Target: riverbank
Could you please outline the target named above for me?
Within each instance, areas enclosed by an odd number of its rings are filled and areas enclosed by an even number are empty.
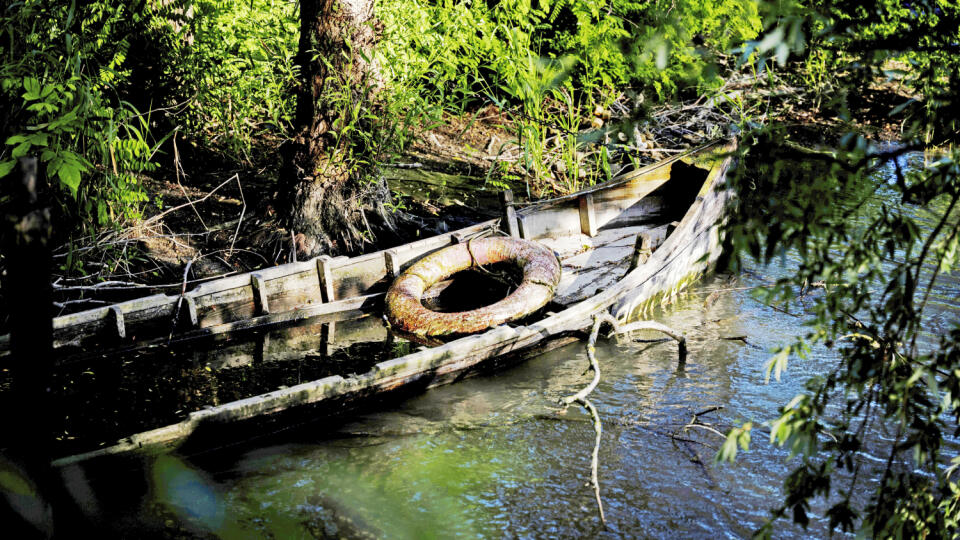
[[[374,225],[366,249],[371,251],[401,244],[497,215],[497,192],[510,187],[521,201],[563,194],[625,170],[650,163],[715,137],[734,134],[746,126],[775,122],[784,126],[788,139],[811,149],[834,144],[851,129],[864,131],[880,141],[894,141],[899,136],[897,118],[885,115],[885,104],[910,97],[891,85],[878,85],[875,90],[853,101],[848,112],[833,110],[811,90],[785,86],[769,87],[750,80],[733,80],[711,96],[682,103],[647,106],[625,92],[607,108],[595,110],[586,129],[567,134],[547,125],[541,160],[549,174],[530,175],[524,163],[517,116],[491,105],[457,116],[446,115],[440,125],[419,132],[403,155],[379,168],[392,190],[391,215],[395,228]],[[267,140],[259,161],[249,168],[217,160],[201,151],[175,151],[173,163],[142,179],[149,200],[142,219],[121,229],[109,229],[92,238],[82,239],[54,250],[59,269],[54,284],[59,315],[157,292],[173,292],[215,278],[289,262],[293,258],[291,233],[283,227],[276,208],[279,153],[268,150],[281,142]]]

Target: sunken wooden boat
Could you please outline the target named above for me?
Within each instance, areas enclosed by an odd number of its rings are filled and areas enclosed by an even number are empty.
[[[224,444],[238,425],[248,430],[281,429],[288,418],[335,416],[359,404],[404,390],[420,391],[481,370],[496,369],[577,339],[597,314],[608,311],[621,321],[635,316],[699,277],[720,254],[720,227],[731,193],[723,187],[736,142],[716,141],[570,195],[524,205],[513,204],[509,192],[505,193],[502,217],[384,251],[353,257],[322,257],[204,283],[180,295],[156,295],[54,319],[55,345],[64,364],[108,350],[133,350],[201,339],[217,341],[215,357],[191,345],[206,372],[285,362],[308,355],[330,359],[340,350],[340,364],[348,364],[358,355],[342,353],[360,342],[385,342],[387,354],[360,369],[353,368],[232,400],[222,399],[191,411],[188,404],[170,424],[128,436],[113,444],[58,460],[59,465],[142,449],[157,451]],[[384,294],[395,277],[419,259],[444,247],[490,235],[508,235],[537,241],[556,252],[563,271],[552,303],[530,317],[428,348],[392,336],[381,317]]]

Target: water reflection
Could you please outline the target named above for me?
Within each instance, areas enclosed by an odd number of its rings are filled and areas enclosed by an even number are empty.
[[[717,277],[697,287],[658,318],[688,335],[689,353],[684,371],[678,371],[675,342],[600,341],[597,352],[604,378],[591,398],[604,420],[604,436],[600,454],[600,478],[609,528],[600,530],[589,482],[589,466],[594,434],[587,414],[575,408],[558,415],[555,400],[578,390],[590,378],[583,344],[575,344],[541,356],[510,370],[432,390],[389,410],[357,416],[341,426],[333,438],[303,430],[267,445],[197,458],[192,463],[206,472],[224,494],[225,509],[252,533],[303,536],[369,536],[392,538],[504,536],[737,536],[747,535],[767,516],[767,508],[779,497],[786,453],[759,441],[732,466],[712,466],[712,458],[720,438],[705,429],[690,429],[675,437],[696,411],[722,406],[701,420],[721,431],[742,420],[763,420],[800,390],[806,377],[823,370],[831,356],[820,350],[816,360],[795,366],[780,383],[764,384],[762,368],[770,349],[794,332],[802,332],[801,319],[764,307],[747,297],[752,281]],[[747,335],[746,341],[721,339]]]

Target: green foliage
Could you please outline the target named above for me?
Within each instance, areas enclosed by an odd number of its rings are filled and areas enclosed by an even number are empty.
[[[135,218],[145,197],[136,174],[154,168],[153,157],[158,147],[149,134],[149,119],[115,93],[116,86],[128,76],[127,59],[130,49],[129,35],[134,32],[161,33],[171,30],[154,19],[155,11],[133,4],[105,0],[97,2],[74,3],[28,0],[7,6],[0,14],[0,28],[5,44],[0,72],[0,113],[6,120],[0,131],[5,146],[0,158],[0,177],[8,174],[19,157],[33,155],[39,157],[43,173],[59,186],[60,201],[68,212],[86,223],[104,225],[118,218]]]
[[[721,2],[694,0],[643,2],[631,0],[550,1],[510,0],[494,3],[445,1],[433,3],[416,0],[381,0],[380,13],[388,29],[386,51],[402,51],[402,62],[395,62],[399,69],[412,69],[431,78],[426,86],[468,100],[479,90],[494,89],[499,94],[522,100],[524,72],[529,72],[529,56],[547,61],[571,57],[579,60],[565,86],[601,101],[605,93],[633,84],[648,88],[661,98],[673,97],[681,87],[716,86],[720,81],[714,70],[705,69],[713,64],[714,55],[728,50],[761,31],[761,20],[755,2],[736,0]],[[403,28],[403,32],[388,31]]]
[[[184,112],[177,119],[187,136],[209,148],[216,149],[237,160],[250,161],[250,152],[257,139],[283,137],[291,126],[295,109],[295,90],[298,72],[295,63],[299,30],[298,15],[295,3],[278,0],[258,0],[237,2],[221,0],[193,0],[193,17],[186,23],[193,41],[181,47],[173,63],[167,66],[168,76],[182,81],[173,99],[187,103]]]
[[[751,422],[746,422],[741,426],[732,428],[723,444],[715,457],[715,462],[733,462],[739,450],[748,450],[751,439],[751,432],[753,425]]]
[[[646,12],[645,23],[635,27],[631,34],[634,50],[631,74],[634,79],[651,88],[659,99],[669,98],[685,87],[695,90],[698,95],[718,88],[724,83],[717,68],[723,56],[746,40],[754,38],[763,27],[756,3],[736,0],[720,2],[691,0],[675,2],[658,2]]]
[[[770,23],[764,35],[742,47],[743,61],[801,67],[801,75],[823,83],[827,69],[846,66],[832,77],[830,107],[849,118],[850,103],[887,77],[895,77],[917,97],[889,103],[889,115],[903,122],[905,143],[900,147],[876,148],[856,130],[847,134],[828,152],[809,151],[790,143],[783,127],[773,125],[747,131],[742,140],[743,165],[731,180],[741,199],[726,239],[737,254],[767,263],[789,251],[800,259],[793,275],[778,280],[766,295],[769,302],[789,303],[813,283],[825,288],[811,308],[811,332],[784,348],[767,366],[776,372],[784,369],[790,352],[808,352],[813,342],[837,349],[840,362],[826,373],[807,382],[806,391],[784,407],[771,425],[770,441],[785,447],[800,461],[784,483],[785,498],[772,517],[792,516],[794,521],[806,527],[814,498],[831,502],[826,514],[830,527],[877,537],[951,537],[958,534],[958,486],[945,441],[960,432],[960,327],[954,327],[933,346],[920,346],[928,315],[924,312],[939,277],[957,266],[960,229],[960,151],[937,149],[935,145],[957,143],[960,61],[956,54],[960,9],[945,2],[896,2],[880,0],[866,3],[782,3],[768,13]],[[903,155],[921,149],[938,155],[927,167],[904,171]],[[768,537],[775,531],[773,519],[757,532]],[[880,457],[882,465],[871,475],[874,465],[864,454]],[[724,449],[743,435],[733,430]],[[878,440],[878,429],[892,435]]]
[[[698,0],[639,2],[632,0],[549,1],[509,0],[494,3],[453,1],[381,0],[378,10],[387,30],[382,50],[392,81],[414,81],[431,101],[460,113],[481,101],[493,103],[508,114],[523,156],[516,171],[504,173],[503,180],[556,178],[550,185],[572,190],[609,176],[608,153],[602,147],[589,164],[579,157],[586,144],[570,134],[584,126],[595,106],[605,107],[629,86],[661,99],[671,99],[685,92],[715,89],[723,82],[714,66],[724,52],[760,32],[761,20],[754,1],[730,0],[721,3]],[[547,156],[556,145],[560,150],[562,165],[556,166]]]

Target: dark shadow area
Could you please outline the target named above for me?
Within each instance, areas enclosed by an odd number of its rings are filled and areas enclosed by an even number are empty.
[[[472,310],[491,305],[509,295],[522,282],[522,269],[512,262],[503,262],[464,271],[455,274],[449,279],[435,285],[426,291],[422,299],[424,306],[434,311],[446,313]]]

